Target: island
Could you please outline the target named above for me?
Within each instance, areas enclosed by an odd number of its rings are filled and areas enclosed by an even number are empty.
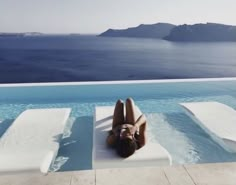
[[[81,34],[77,33],[70,33],[69,36],[81,36]]]
[[[0,37],[20,37],[35,36],[41,36],[45,34],[38,32],[32,32],[18,33],[14,33],[0,32]]]
[[[188,25],[186,24],[174,27],[171,31],[169,35],[164,37],[163,39],[170,41],[190,42],[194,42],[207,41],[205,42],[214,41],[236,41],[236,26],[220,24],[216,23],[207,23],[205,24],[200,24]]]
[[[175,25],[167,23],[158,23],[156,24],[142,24],[136,27],[134,27],[126,29],[119,29],[121,30],[113,29],[109,29],[106,31],[100,34],[99,36],[108,37],[128,37],[147,38],[157,38],[161,39],[166,36],[169,35],[170,31],[175,27]]]

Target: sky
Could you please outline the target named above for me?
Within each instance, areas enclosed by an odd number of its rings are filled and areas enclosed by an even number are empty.
[[[0,0],[0,32],[32,32],[55,33],[70,33],[95,34],[103,32],[110,28],[117,29],[121,29],[138,26],[140,24],[153,24],[159,22],[166,22],[178,25],[181,24],[190,24],[211,22],[236,25],[236,0],[151,0],[70,0]]]

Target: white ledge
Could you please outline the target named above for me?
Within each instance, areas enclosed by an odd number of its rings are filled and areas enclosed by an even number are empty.
[[[78,82],[56,82],[30,83],[20,83],[4,84],[0,84],[0,87],[21,87],[40,86],[52,86],[79,85],[98,85],[125,84],[134,84],[159,83],[168,83],[191,82],[205,82],[210,81],[208,82],[219,81],[236,81],[236,77],[227,77],[225,78],[199,78],[181,79],[173,79],[147,80],[134,80],[116,81],[96,81]]]

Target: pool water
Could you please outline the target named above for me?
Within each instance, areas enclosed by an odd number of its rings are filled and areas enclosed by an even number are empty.
[[[91,85],[69,84],[61,85],[19,86],[0,87],[0,138],[14,120],[22,111],[32,108],[52,108],[69,107],[73,109],[65,129],[63,138],[60,144],[59,152],[55,162],[51,167],[51,171],[83,170],[92,168],[93,124],[93,118],[95,106],[115,105],[117,99],[121,99],[125,100],[128,97],[132,97],[141,110],[146,116],[148,121],[148,129],[149,141],[158,142],[170,152],[174,164],[186,164],[236,161],[236,154],[227,152],[218,144],[210,138],[210,136],[185,114],[184,109],[178,104],[184,102],[211,101],[217,101],[236,108],[236,80],[219,81],[187,82],[149,83],[109,84]]]

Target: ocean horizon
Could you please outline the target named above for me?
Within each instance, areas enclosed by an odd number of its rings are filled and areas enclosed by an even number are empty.
[[[127,38],[99,37],[95,35],[43,35],[41,36],[11,37],[0,37],[0,83],[22,83],[45,82],[93,81],[139,80],[160,79],[209,78],[236,77],[236,42],[189,42],[187,43],[173,42],[157,39],[135,38]]]

